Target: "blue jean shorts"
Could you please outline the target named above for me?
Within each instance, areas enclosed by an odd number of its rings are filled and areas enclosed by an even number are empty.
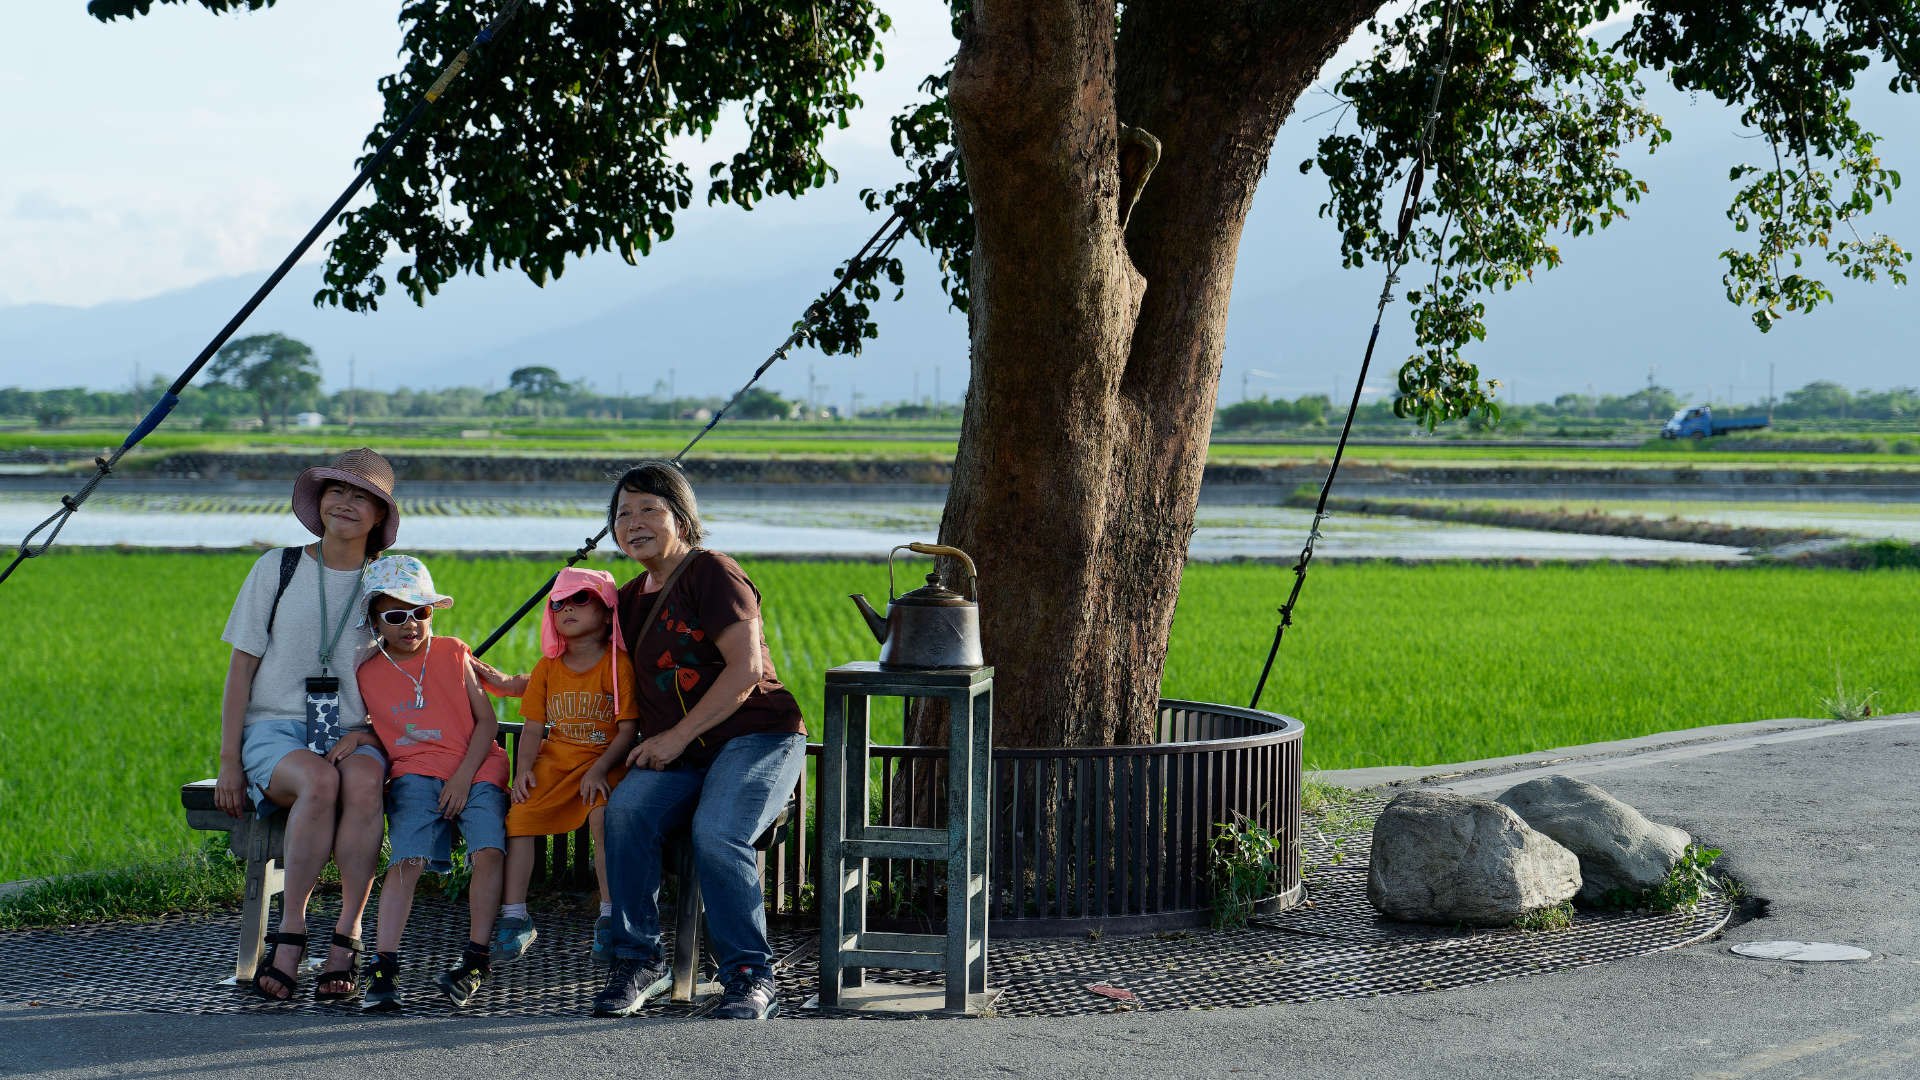
[[[470,853],[489,848],[504,851],[507,792],[490,782],[472,783],[467,803],[455,820],[442,819],[438,805],[445,781],[416,773],[394,777],[387,786],[388,837],[392,855],[391,867],[411,859],[424,859],[430,872],[445,873],[452,869],[451,855],[455,823]]]
[[[302,718],[257,721],[244,727],[242,735],[242,764],[248,783],[248,792],[254,800],[259,816],[264,818],[283,808],[265,796],[275,768],[291,752],[308,752],[306,744],[306,721]],[[355,748],[353,755],[367,755],[380,764],[384,776],[388,761],[378,746],[368,743]]]

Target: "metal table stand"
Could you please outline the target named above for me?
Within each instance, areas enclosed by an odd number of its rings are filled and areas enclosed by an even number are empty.
[[[819,1008],[979,1015],[999,995],[987,992],[987,867],[989,830],[993,667],[954,669],[889,669],[869,660],[836,667],[826,672],[824,724],[817,818],[821,832],[820,903],[821,920]],[[942,700],[949,702],[947,827],[876,826],[869,821],[870,755],[869,699],[875,696]],[[883,933],[866,929],[867,861],[874,858],[945,861],[947,868],[946,934]],[[901,984],[867,984],[867,967],[944,972],[944,994]]]

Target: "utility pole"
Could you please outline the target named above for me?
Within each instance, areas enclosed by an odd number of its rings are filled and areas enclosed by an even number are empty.
[[[942,400],[940,381],[941,370],[939,366],[936,366],[934,374],[934,405],[937,410],[941,406]]]
[[[353,427],[356,416],[357,394],[355,385],[356,379],[356,372],[357,354],[350,354],[349,367],[348,414],[347,424],[348,428]]]
[[[1770,361],[1767,405],[1767,412],[1769,424],[1774,420],[1774,389],[1775,363]]]
[[[1249,372],[1243,371],[1241,380],[1242,384],[1242,393],[1240,401],[1244,403],[1249,400]]]
[[[677,376],[676,369],[669,368],[669,394],[668,409],[669,419],[677,418],[677,397],[676,382]]]

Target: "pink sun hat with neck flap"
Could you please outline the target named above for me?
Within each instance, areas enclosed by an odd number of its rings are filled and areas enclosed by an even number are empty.
[[[613,576],[608,571],[567,567],[559,571],[554,584],[548,593],[548,600],[563,599],[584,591],[593,593],[610,609],[611,639],[618,651],[626,651],[627,646],[621,633],[618,615],[617,590]],[[556,659],[565,651],[566,641],[559,633],[554,618],[554,613],[550,606],[544,612],[541,633],[542,655]]]
[[[549,600],[563,599],[584,591],[596,595],[609,609],[611,643],[615,650],[614,707],[617,716],[620,705],[620,693],[617,654],[627,650],[619,620],[617,590],[613,576],[608,571],[568,567],[560,570],[548,595]],[[565,652],[566,642],[557,629],[554,613],[550,605],[543,605],[541,636],[542,654],[548,658],[558,658]]]

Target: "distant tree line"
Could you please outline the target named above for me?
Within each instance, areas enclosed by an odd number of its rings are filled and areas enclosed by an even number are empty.
[[[205,383],[189,387],[175,413],[197,419],[203,430],[229,429],[240,417],[257,418],[262,427],[287,426],[292,415],[314,411],[333,423],[411,419],[577,418],[606,420],[687,418],[722,407],[724,397],[675,395],[668,380],[661,380],[645,395],[604,395],[584,382],[567,381],[553,367],[534,365],[513,370],[503,390],[473,388],[321,391],[320,370],[308,345],[275,332],[238,339],[216,354]],[[155,376],[144,388],[106,391],[70,388],[37,391],[0,387],[0,417],[30,418],[46,428],[83,418],[127,418],[142,415],[165,390],[168,380]],[[1906,386],[1854,392],[1835,382],[1821,379],[1784,394],[1772,407],[1775,418],[1795,420],[1920,420],[1920,390]],[[1690,402],[1665,386],[1650,385],[1625,395],[1562,394],[1551,402],[1506,407],[1500,426],[1516,431],[1538,422],[1577,420],[1641,421],[1663,418]],[[1316,428],[1343,418],[1327,395],[1311,394],[1290,401],[1263,396],[1218,408],[1217,423],[1224,430]],[[742,419],[800,419],[809,416],[807,404],[755,386],[734,405],[733,415]],[[959,420],[959,406],[906,403],[866,410],[874,418]],[[1402,425],[1388,399],[1362,405],[1357,419],[1370,425]],[[1740,406],[1713,403],[1738,412],[1765,411],[1765,402]],[[1493,426],[1476,415],[1471,424],[1476,430]],[[838,416],[837,410],[819,410],[814,416]]]
[[[1920,389],[1904,386],[1855,392],[1833,381],[1819,380],[1783,394],[1771,409],[1776,419],[1823,421],[1920,421]],[[1504,406],[1499,427],[1511,431],[1542,422],[1580,420],[1638,422],[1665,418],[1684,406],[1701,403],[1655,384],[1624,395],[1561,394],[1553,402]],[[1260,397],[1221,407],[1216,415],[1223,430],[1273,429],[1315,427],[1344,420],[1325,395],[1309,395],[1291,402]],[[1355,419],[1364,424],[1406,424],[1394,416],[1390,399],[1362,404]],[[1766,413],[1766,401],[1737,404],[1710,402],[1717,408],[1741,414]],[[1478,431],[1495,426],[1476,415],[1468,425]]]
[[[397,389],[390,391],[357,388],[329,393],[321,391],[321,372],[310,347],[283,334],[271,333],[240,338],[223,347],[206,370],[206,381],[187,388],[175,415],[198,420],[202,430],[227,430],[240,417],[257,418],[262,427],[287,426],[292,415],[318,412],[331,423],[411,419],[474,419],[562,417],[611,420],[684,418],[721,408],[725,397],[675,395],[668,380],[658,380],[646,395],[605,395],[583,382],[570,382],[550,366],[532,365],[513,370],[503,390],[457,387],[438,390]],[[80,418],[129,418],[143,414],[164,393],[169,381],[156,375],[145,386],[124,391],[0,389],[0,417],[32,418],[43,427],[56,427]],[[740,419],[798,419],[807,415],[806,405],[757,386],[744,392],[731,413]],[[866,415],[902,419],[959,418],[958,407],[908,403],[869,410]]]

